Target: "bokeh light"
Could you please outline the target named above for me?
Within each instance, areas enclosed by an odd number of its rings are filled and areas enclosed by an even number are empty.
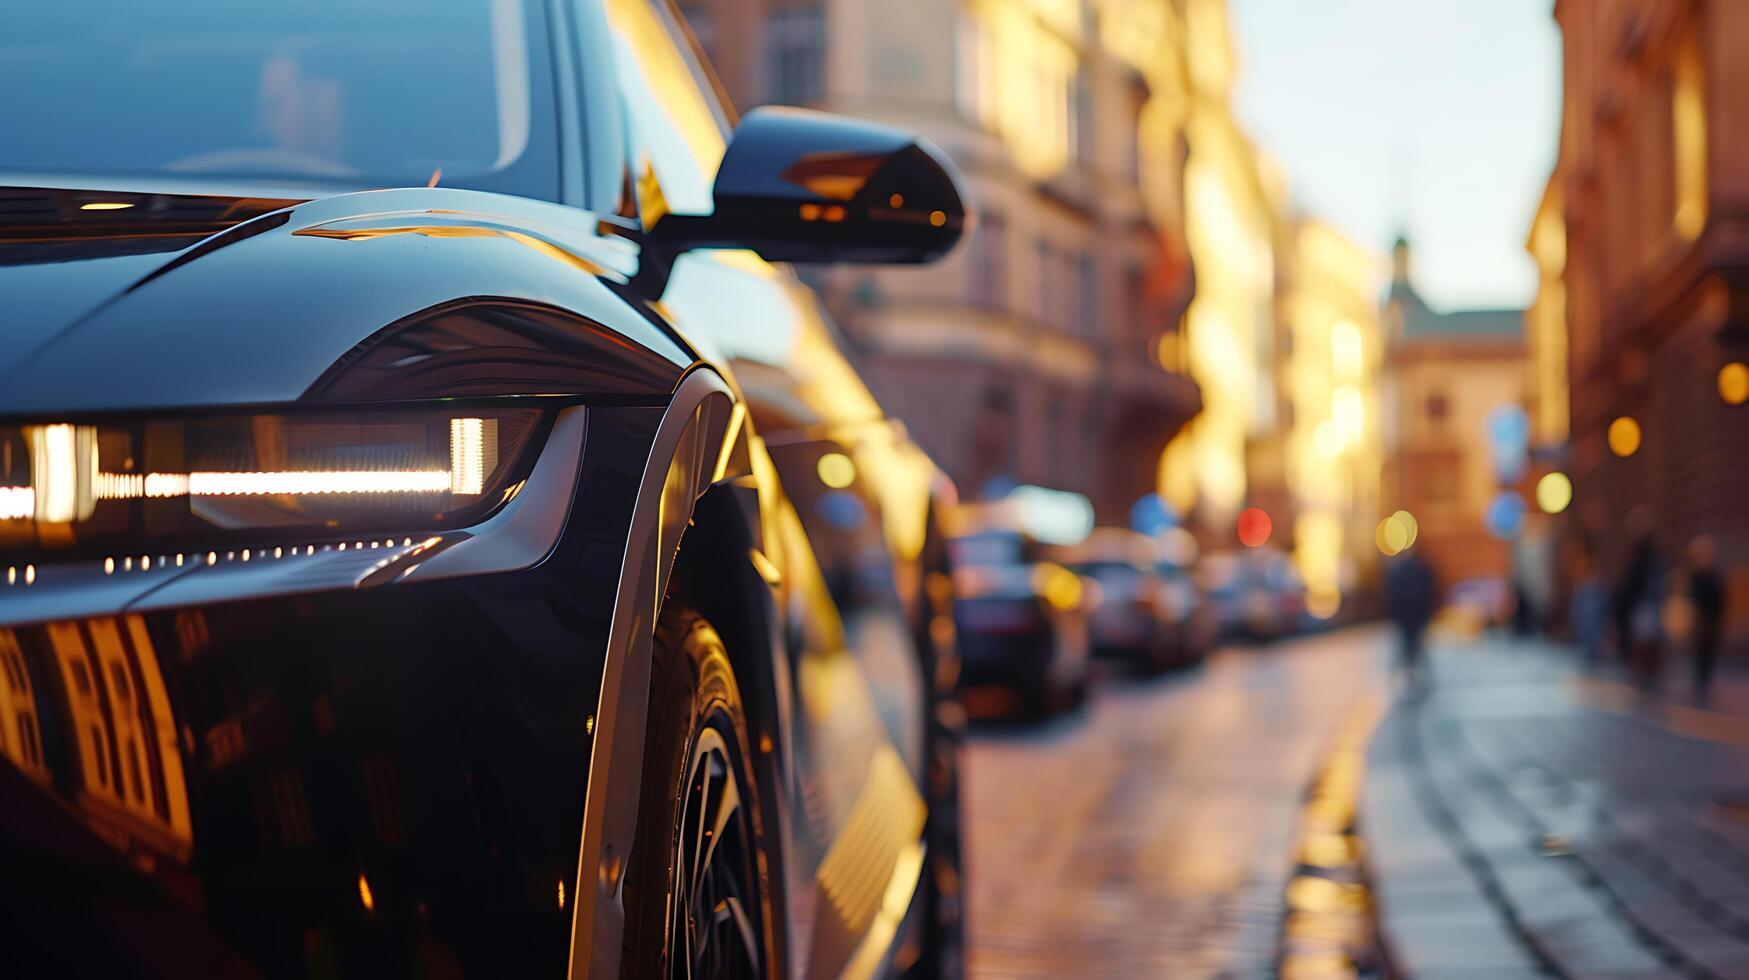
[[[817,474],[822,483],[833,489],[843,489],[848,487],[855,481],[856,471],[854,463],[847,455],[837,452],[830,452],[823,455],[817,463]]]
[[[1535,493],[1537,504],[1542,511],[1552,515],[1561,513],[1567,509],[1573,499],[1573,488],[1570,478],[1564,473],[1558,471],[1545,474],[1537,484]]]
[[[1308,592],[1306,596],[1306,609],[1308,614],[1319,620],[1328,620],[1336,616],[1340,612],[1342,597],[1339,591],[1314,590]]]
[[[1523,531],[1528,505],[1518,493],[1509,490],[1500,492],[1489,505],[1484,521],[1489,533],[1501,540],[1509,541],[1518,538]]]
[[[1381,552],[1387,556],[1395,556],[1412,547],[1418,537],[1419,529],[1417,520],[1408,511],[1400,510],[1381,521],[1375,532],[1375,543]]]
[[[1083,596],[1083,582],[1079,576],[1060,565],[1049,562],[1041,562],[1032,568],[1032,582],[1035,592],[1053,607],[1062,610],[1072,609],[1079,605]]]
[[[1720,396],[1727,404],[1735,406],[1749,401],[1749,366],[1741,362],[1730,362],[1720,369],[1717,379],[1717,385]]]
[[[1241,543],[1250,548],[1259,548],[1268,542],[1273,530],[1272,518],[1261,508],[1252,507],[1245,510],[1239,515],[1237,526],[1238,537]]]
[[[1633,417],[1623,416],[1614,420],[1608,428],[1607,439],[1610,449],[1615,455],[1625,458],[1634,455],[1640,447],[1642,437],[1640,424]]]

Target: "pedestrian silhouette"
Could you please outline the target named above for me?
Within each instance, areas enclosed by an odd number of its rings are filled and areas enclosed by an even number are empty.
[[[1693,612],[1693,694],[1696,702],[1705,703],[1709,698],[1725,609],[1725,588],[1716,560],[1716,546],[1710,537],[1702,535],[1692,540],[1688,549],[1688,590]]]
[[[1650,690],[1655,685],[1661,668],[1661,603],[1664,569],[1651,529],[1649,515],[1642,507],[1629,513],[1627,525],[1632,545],[1612,600],[1618,655],[1639,685]]]
[[[1603,661],[1603,649],[1608,628],[1610,597],[1609,589],[1602,574],[1594,543],[1589,537],[1580,537],[1578,544],[1575,575],[1576,583],[1571,597],[1570,617],[1575,636],[1581,651],[1583,664],[1595,667]]]
[[[1386,566],[1385,587],[1388,614],[1398,632],[1400,661],[1410,688],[1419,687],[1423,681],[1425,648],[1423,640],[1434,611],[1435,585],[1433,570],[1416,550],[1411,549],[1398,555]]]

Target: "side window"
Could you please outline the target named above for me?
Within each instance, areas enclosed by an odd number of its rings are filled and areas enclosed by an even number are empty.
[[[646,226],[665,213],[708,214],[712,209],[711,187],[726,147],[727,117],[706,87],[692,52],[664,0],[605,0],[608,21],[615,48],[618,77],[629,120],[637,201]]]

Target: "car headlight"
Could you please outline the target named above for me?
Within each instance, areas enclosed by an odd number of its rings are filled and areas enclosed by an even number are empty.
[[[0,549],[8,554],[87,555],[116,550],[188,550],[244,541],[269,545],[377,532],[410,533],[465,526],[482,520],[514,496],[528,472],[547,419],[540,409],[444,404],[434,407],[41,422],[0,425]]]

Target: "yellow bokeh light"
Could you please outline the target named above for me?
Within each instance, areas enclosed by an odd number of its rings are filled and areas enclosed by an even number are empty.
[[[833,489],[843,489],[849,487],[856,479],[856,469],[853,461],[845,453],[831,452],[822,456],[817,463],[817,474],[822,483]]]
[[[1034,566],[1032,574],[1032,581],[1036,593],[1042,597],[1052,606],[1061,610],[1074,609],[1081,603],[1083,587],[1080,577],[1073,572],[1059,565],[1046,561]]]
[[[1731,362],[1720,369],[1717,379],[1718,391],[1722,399],[1729,405],[1740,405],[1749,400],[1749,366],[1741,362]]]
[[[1573,487],[1569,478],[1563,473],[1557,471],[1546,474],[1539,481],[1536,488],[1536,500],[1540,509],[1551,515],[1562,513],[1571,503],[1573,496]]]
[[[1641,446],[1642,435],[1639,423],[1632,417],[1622,416],[1612,422],[1607,433],[1607,439],[1610,449],[1615,455],[1625,458],[1634,455]]]
[[[1387,556],[1394,556],[1412,547],[1417,539],[1419,530],[1417,520],[1407,511],[1400,510],[1380,522],[1375,532],[1375,542],[1380,551]]]
[[[1375,542],[1379,550],[1387,556],[1394,556],[1401,552],[1405,538],[1398,523],[1388,517],[1380,522],[1375,532]]]
[[[1418,522],[1412,514],[1405,510],[1399,510],[1392,515],[1392,519],[1400,524],[1407,536],[1405,548],[1411,547],[1417,542],[1419,531]]]

